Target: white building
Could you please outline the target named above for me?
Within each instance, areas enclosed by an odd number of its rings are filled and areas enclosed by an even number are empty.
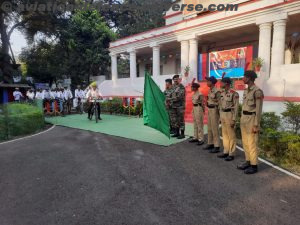
[[[205,6],[212,3],[217,4],[239,4],[238,11],[208,12],[175,12],[171,9],[167,11],[165,17],[166,25],[152,30],[120,39],[110,44],[110,48],[112,79],[102,83],[100,87],[104,96],[110,97],[115,96],[138,97],[143,96],[144,74],[146,70],[153,72],[153,78],[163,90],[165,80],[175,74],[183,74],[185,66],[190,66],[190,78],[198,78],[198,70],[204,66],[199,64],[199,54],[207,54],[211,52],[251,46],[252,58],[260,57],[265,61],[256,83],[265,91],[265,111],[273,110],[280,111],[280,102],[287,100],[300,102],[300,49],[290,49],[287,44],[300,33],[300,0],[294,0],[182,0],[176,2],[177,4],[190,3],[200,3]],[[120,55],[127,55],[130,60],[130,78],[119,78],[118,63]],[[292,64],[292,52],[294,64]]]

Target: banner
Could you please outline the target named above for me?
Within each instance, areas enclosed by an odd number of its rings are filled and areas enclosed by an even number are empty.
[[[218,79],[221,79],[224,72],[226,73],[226,77],[235,78],[241,78],[243,77],[246,65],[247,51],[248,47],[242,47],[244,48],[240,48],[222,51],[213,52],[209,53],[209,72],[210,76],[213,76]]]

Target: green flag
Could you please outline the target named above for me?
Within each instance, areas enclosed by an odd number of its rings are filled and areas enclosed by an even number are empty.
[[[163,93],[147,72],[145,75],[144,94],[143,113],[144,125],[151,127],[161,132],[167,136],[169,139],[170,137],[170,125],[169,116],[165,106],[165,96]]]

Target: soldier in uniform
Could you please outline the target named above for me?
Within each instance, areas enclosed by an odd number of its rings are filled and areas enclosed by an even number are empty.
[[[199,91],[200,85],[197,83],[193,83],[191,88],[194,93],[192,97],[193,109],[194,129],[194,138],[188,142],[193,143],[197,143],[197,145],[202,145],[204,144],[203,121],[205,108],[204,107],[204,100],[203,96]]]
[[[218,156],[220,158],[225,159],[225,161],[230,161],[234,160],[234,155],[236,148],[236,138],[235,129],[236,121],[238,116],[239,100],[239,94],[235,91],[230,88],[232,82],[230,78],[225,77],[221,81],[221,89],[222,87],[220,102],[220,116],[222,127],[223,144],[224,148],[224,153]]]
[[[244,82],[248,87],[245,89],[243,99],[243,104],[241,122],[241,126],[242,140],[245,153],[246,162],[243,163],[237,166],[238,169],[243,170],[245,174],[252,174],[257,173],[258,169],[257,165],[258,163],[258,137],[259,133],[263,102],[264,95],[263,91],[256,86],[255,81],[258,75],[253,71],[246,71],[244,75]]]
[[[208,145],[203,149],[206,150],[210,150],[210,153],[218,153],[220,150],[220,141],[219,126],[220,120],[219,109],[220,91],[219,89],[215,87],[217,80],[215,77],[212,76],[207,78],[207,84],[210,89],[208,95],[207,103],[208,111]]]
[[[174,113],[172,111],[171,104],[172,88],[172,79],[166,79],[165,82],[166,84],[166,88],[164,92],[165,97],[166,101],[165,100],[166,109],[168,113],[170,120],[170,133],[173,134],[174,134],[174,127],[173,122],[174,124],[174,119],[172,117]]]
[[[185,109],[185,87],[181,84],[179,79],[179,75],[175,75],[173,78],[173,82],[174,82],[172,90],[171,104],[172,110],[174,114],[173,116],[175,134],[171,137],[178,137],[176,138],[181,139],[185,138],[185,123],[184,119]]]

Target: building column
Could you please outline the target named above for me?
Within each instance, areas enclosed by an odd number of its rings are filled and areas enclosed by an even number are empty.
[[[137,76],[137,66],[136,57],[136,53],[135,49],[129,49],[128,51],[130,55],[130,76],[131,80],[135,79]]]
[[[157,77],[161,75],[160,72],[161,72],[160,69],[160,46],[156,44],[157,45],[151,45],[151,46],[153,50],[153,77]]]
[[[181,69],[182,75],[184,75],[184,71],[185,67],[189,65],[189,42],[188,40],[185,40],[181,41]]]
[[[272,23],[264,23],[259,25],[259,48],[258,57],[262,58],[264,62],[264,64],[262,68],[261,69],[261,76],[265,79],[270,77],[270,67],[271,55],[271,51],[272,31]]]
[[[198,40],[196,39],[191,39],[189,42],[189,58],[190,74],[191,78],[196,78],[197,80],[198,74]]]
[[[271,78],[275,78],[276,79],[280,74],[280,69],[281,65],[283,65],[285,61],[285,50],[286,30],[286,20],[282,19],[284,20],[279,20],[274,22],[273,45],[272,48],[271,73]]]
[[[117,54],[113,53],[110,54],[111,58],[111,67],[112,81],[114,82],[118,79],[118,75],[117,62]]]

